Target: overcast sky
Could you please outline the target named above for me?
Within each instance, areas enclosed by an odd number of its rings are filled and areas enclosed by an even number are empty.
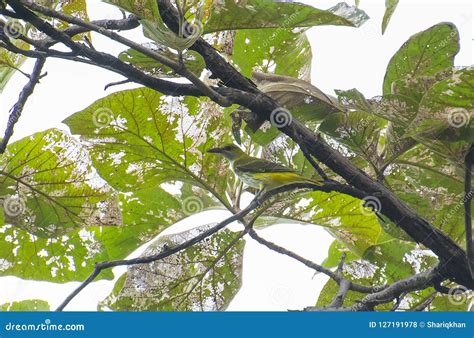
[[[356,87],[368,97],[380,95],[385,69],[390,58],[410,36],[439,22],[448,21],[455,23],[461,34],[461,50],[456,59],[456,66],[472,65],[472,39],[474,27],[472,21],[472,5],[470,0],[401,0],[384,36],[379,33],[384,10],[384,0],[360,0],[360,7],[366,11],[371,18],[365,25],[358,29],[343,27],[317,27],[309,30],[308,34],[313,51],[312,83],[331,95],[334,89],[347,89]],[[314,304],[320,289],[327,279],[320,275],[313,278],[313,271],[287,257],[274,253],[250,240],[246,244],[244,262],[244,285],[231,305],[229,310],[276,310],[299,309]],[[120,76],[100,69],[58,60],[49,60],[47,66],[48,76],[43,79],[28,103],[15,130],[14,140],[51,127],[67,128],[59,122],[69,115],[86,107],[94,101],[114,91],[104,92],[103,88],[108,83],[121,80]],[[293,224],[273,226],[261,232],[262,236],[319,263],[323,261],[332,238],[318,226],[301,226]],[[10,301],[37,298],[48,300],[54,309],[78,283],[70,283],[59,285],[43,282],[24,281],[14,277],[1,277],[0,282],[0,304]],[[115,282],[100,281],[87,287],[69,306],[67,310],[95,310],[97,301],[108,295]],[[25,82],[25,78],[16,74],[0,96],[0,129],[3,133],[8,117],[8,112]],[[121,14],[107,5],[95,0],[88,0],[90,19],[120,18]],[[182,221],[178,225],[168,229],[165,233],[178,232],[209,219],[225,218],[227,214],[223,212],[208,212]],[[94,34],[93,41],[97,49],[115,53],[126,49]],[[308,1],[301,1],[325,9],[340,1]],[[138,31],[122,33],[139,41]],[[32,62],[25,64],[25,70],[31,70]],[[126,269],[119,268],[115,270],[117,276]],[[112,89],[121,90],[129,87],[123,86]]]

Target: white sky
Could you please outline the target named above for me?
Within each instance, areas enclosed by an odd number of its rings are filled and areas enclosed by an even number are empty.
[[[391,57],[410,36],[439,22],[448,21],[455,23],[461,34],[461,50],[456,59],[456,65],[462,66],[473,64],[472,38],[473,34],[472,7],[471,0],[401,0],[384,36],[379,33],[384,10],[384,0],[361,0],[360,6],[372,18],[359,29],[332,26],[312,28],[308,34],[314,54],[312,73],[313,84],[328,93],[333,94],[333,89],[347,89],[356,87],[368,97],[380,95],[385,69]],[[300,309],[314,304],[320,289],[327,279],[319,274],[313,279],[313,271],[285,256],[277,254],[249,239],[245,248],[243,279],[243,286],[228,310],[275,310]],[[114,91],[126,89],[131,86],[115,87],[107,92],[103,91],[104,85],[123,79],[119,76],[94,67],[57,60],[48,60],[47,67],[48,75],[43,79],[28,102],[21,118],[15,129],[13,141],[36,132],[52,127],[67,128],[59,123],[69,115],[86,107],[94,101]],[[260,232],[263,237],[296,252],[304,257],[320,263],[325,259],[328,247],[332,240],[330,236],[318,226],[303,226],[289,224],[273,226]],[[15,277],[0,277],[0,303],[35,298],[48,300],[53,310],[79,283],[56,284],[21,280]],[[96,310],[97,301],[107,296],[114,285],[113,281],[99,281],[87,287],[66,309],[71,310]],[[26,79],[17,73],[0,96],[0,134],[4,130],[8,116],[8,111],[15,102]],[[227,217],[224,212],[207,212],[203,214],[193,216],[168,229],[165,233],[178,232],[197,224],[205,224],[210,216],[214,219]],[[88,0],[90,19],[120,18],[122,14],[97,0]],[[97,49],[116,54],[126,48],[111,44],[108,40],[94,34],[93,41]],[[322,8],[329,8],[340,1],[307,0],[302,2]],[[137,41],[137,32],[122,33]],[[28,62],[24,67],[25,71],[31,70],[32,63]],[[117,277],[125,268],[114,269]],[[144,247],[133,254],[138,255]]]

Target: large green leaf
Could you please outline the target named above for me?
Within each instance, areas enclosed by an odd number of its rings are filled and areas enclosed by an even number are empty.
[[[311,47],[306,36],[304,29],[298,29],[281,28],[277,29],[253,30],[241,30],[237,31],[234,42],[234,53],[232,59],[244,76],[250,77],[253,70],[265,73],[271,73],[290,76],[296,78],[309,79],[312,59]]]
[[[265,28],[276,28],[307,27],[323,25],[361,26],[369,17],[361,10],[342,3],[328,10],[323,10],[317,9],[311,6],[297,3],[288,3],[276,2],[272,0],[249,0],[241,2],[237,2],[233,0],[226,0],[222,1],[214,1],[208,19],[205,24],[205,33],[226,30],[254,29]]]
[[[333,236],[341,241],[357,255],[362,256],[367,249],[378,242],[378,238],[381,232],[376,216],[367,209],[363,207],[363,201],[354,198],[350,196],[339,193],[328,193],[317,191],[306,193],[296,193],[292,195],[286,195],[270,206],[269,205],[263,214],[279,218],[278,222],[287,222],[289,220],[305,224],[316,224],[325,227]]]
[[[395,238],[386,233],[382,233],[378,240],[377,244],[367,249],[364,254],[363,258],[373,264],[380,268],[385,279],[385,283],[391,283],[428,269],[437,263],[437,259],[430,253],[417,247],[416,243],[403,241]]]
[[[0,195],[3,199],[3,210],[6,222],[13,224],[35,235],[45,237],[55,237],[85,226],[104,225],[121,225],[121,217],[116,198],[110,187],[95,174],[88,154],[81,144],[71,137],[60,131],[51,129],[20,140],[8,146],[5,153],[0,159]]]
[[[350,259],[346,260],[344,267],[344,277],[349,280],[355,283],[368,286],[372,286],[390,284],[396,281],[426,270],[435,265],[437,261],[435,257],[427,252],[419,249],[414,243],[406,242],[393,238],[387,234],[382,234],[377,244],[369,248],[364,254],[362,260]],[[316,306],[326,306],[330,304],[338,289],[338,286],[331,278],[323,288],[320,293]],[[349,291],[344,302],[344,306],[350,306],[362,299],[366,295],[359,292]],[[335,247],[328,253],[335,256],[328,256],[325,262],[330,266],[334,266],[338,264],[341,256],[341,250]],[[390,302],[377,307],[378,310],[389,310],[393,304]]]
[[[386,124],[386,121],[373,114],[363,111],[350,111],[343,113],[341,112],[328,115],[321,124],[319,130],[335,139],[345,145],[351,150],[363,158],[371,164],[372,169],[376,171],[380,166],[381,161],[379,139],[382,131]]]
[[[344,278],[361,285],[370,286],[382,285],[385,283],[386,279],[381,269],[375,265],[363,260],[354,260],[350,262],[347,262],[344,266],[343,274]],[[324,307],[329,305],[335,297],[338,290],[339,286],[333,279],[329,279],[328,281],[321,290],[316,303],[316,307]],[[366,294],[350,290],[346,294],[343,305],[345,308],[353,305],[362,299]],[[387,310],[392,306],[384,304],[377,307],[377,310]],[[336,258],[340,259],[340,256]]]
[[[205,152],[209,148],[230,139],[230,127],[227,120],[224,120],[213,104],[205,100],[190,98],[183,99],[166,97],[155,91],[143,88],[115,93],[93,103],[90,107],[67,118],[65,122],[74,134],[80,134],[83,140],[89,142],[91,155],[99,174],[116,189],[125,192],[132,192],[142,189],[145,182],[148,187],[159,189],[161,184],[179,181],[186,182],[203,189],[228,206],[225,196],[228,180],[227,170],[223,170],[221,158]]]
[[[297,3],[280,3],[269,0],[247,0],[243,2],[236,2],[232,0],[215,1],[207,0],[203,3],[196,1],[188,1],[187,8],[188,17],[200,9],[204,9],[205,15],[203,29],[204,33],[210,33],[219,31],[244,29],[308,27],[320,25],[327,25],[360,26],[369,18],[364,11],[341,3],[327,10],[321,10],[310,6]],[[157,22],[159,13],[156,1],[150,0],[133,1],[129,0],[104,0],[107,2],[118,6],[123,9],[139,16],[140,18]]]
[[[96,262],[110,259],[104,245],[99,239],[101,228],[93,227],[74,231],[60,237],[48,238],[41,238],[8,224],[3,224],[0,228],[0,263],[0,275],[13,275],[24,279],[43,280],[55,282],[82,281],[90,275]],[[102,272],[101,277],[111,279],[114,274],[110,270]],[[114,229],[117,227],[105,227],[105,229]]]
[[[101,303],[100,307],[123,311],[202,311],[223,310],[236,294],[241,285],[242,264],[244,243],[240,236],[228,230],[224,230],[212,236],[207,240],[197,244],[179,253],[145,266],[133,266],[129,268],[126,274],[119,279],[112,293],[105,301]],[[144,256],[155,254],[167,248],[175,246],[195,236],[209,228],[209,226],[203,226],[182,233],[161,237],[145,251]]]
[[[436,83],[426,92],[420,104],[420,110],[418,116],[413,122],[409,132],[413,137],[418,138],[438,140],[453,141],[464,140],[470,143],[474,142],[474,67],[468,67],[454,72],[451,77]]]
[[[396,159],[387,172],[386,181],[396,194],[430,222],[444,231],[455,240],[463,238],[464,225],[462,209],[464,168],[461,164],[455,165],[448,159],[437,154],[423,146],[419,145]]]
[[[445,69],[453,67],[454,57],[459,52],[459,35],[455,26],[450,23],[440,23],[426,30],[416,34],[406,41],[403,45],[391,59],[387,68],[383,85],[383,94],[387,95],[392,93],[392,83],[397,80],[402,79],[433,75]]]
[[[40,238],[10,225],[0,226],[0,242],[5,244],[0,246],[1,270],[1,275],[14,275],[25,279],[44,280],[56,282],[79,281],[84,280],[92,271],[96,262],[125,258],[141,245],[149,241],[166,228],[183,218],[215,203],[201,191],[193,191],[187,184],[180,189],[180,199],[157,187],[145,187],[132,193],[119,193],[119,199],[122,212],[124,225],[117,227],[90,227],[69,233],[63,236],[48,238]],[[99,277],[111,279],[113,275],[111,270],[104,270]]]

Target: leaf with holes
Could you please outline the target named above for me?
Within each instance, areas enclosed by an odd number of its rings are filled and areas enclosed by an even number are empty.
[[[214,1],[205,25],[205,33],[226,30],[255,29],[266,28],[280,28],[307,27],[323,25],[361,26],[368,18],[365,12],[354,7],[349,6],[345,3],[341,3],[327,10],[321,10],[308,5],[297,3],[288,3],[276,2],[269,0],[248,0],[244,2],[237,2],[233,0]]]
[[[468,67],[456,71],[449,77],[435,84],[426,92],[421,101],[419,114],[408,131],[414,138],[418,138],[422,140],[441,140],[450,142],[463,141],[470,143],[474,143],[474,67]]]
[[[100,304],[100,308],[104,309],[108,308],[121,311],[215,311],[225,309],[240,288],[241,282],[243,251],[244,243],[240,235],[227,230],[223,230],[204,241],[166,258],[146,265],[131,266],[125,275],[120,278],[110,296]],[[166,248],[174,247],[196,236],[211,226],[203,226],[182,233],[161,237],[146,250],[143,256],[153,255],[162,251]]]
[[[370,247],[378,242],[378,238],[381,232],[380,226],[375,215],[367,209],[362,206],[362,201],[347,195],[339,193],[328,193],[316,191],[307,193],[297,192],[291,195],[277,197],[273,203],[265,205],[264,215],[275,217],[278,222],[286,222],[291,221],[306,224],[314,224],[324,227],[329,233],[342,242],[352,251],[356,254],[360,256]]]
[[[297,29],[281,28],[279,29],[251,30],[241,30],[237,31],[234,42],[234,53],[232,56],[232,60],[244,76],[251,77],[253,71],[289,76],[306,80],[309,80],[310,76],[312,54],[310,45],[303,28]]]
[[[421,76],[427,76],[434,75],[440,71],[453,67],[454,63],[454,58],[459,50],[459,35],[455,26],[450,23],[440,23],[412,36],[409,40],[407,40],[391,59],[387,68],[383,85],[383,94],[387,95],[392,93],[392,83],[396,80]]]
[[[192,98],[171,98],[146,88],[139,88],[115,93],[97,101],[84,110],[67,118],[65,122],[71,129],[72,133],[81,135],[82,139],[88,143],[94,164],[101,176],[115,188],[123,192],[133,192],[142,189],[146,181],[146,187],[160,189],[166,183],[172,184],[176,182],[187,183],[205,191],[206,195],[214,197],[214,205],[219,205],[218,201],[225,206],[229,206],[225,193],[232,178],[228,176],[227,166],[220,157],[207,153],[206,150],[231,139],[230,121],[221,119],[220,113],[215,105],[209,101]]]
[[[46,237],[55,237],[85,226],[110,225],[121,225],[121,216],[113,190],[95,174],[88,154],[81,144],[71,137],[60,131],[51,129],[20,140],[8,146],[4,156],[0,157],[0,195],[3,199],[3,210],[6,222],[13,224],[37,236]]]

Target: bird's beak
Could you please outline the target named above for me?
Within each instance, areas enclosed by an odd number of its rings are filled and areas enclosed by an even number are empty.
[[[222,153],[222,149],[220,148],[210,148],[212,149],[208,149],[207,152],[209,153],[213,153],[218,154]]]

